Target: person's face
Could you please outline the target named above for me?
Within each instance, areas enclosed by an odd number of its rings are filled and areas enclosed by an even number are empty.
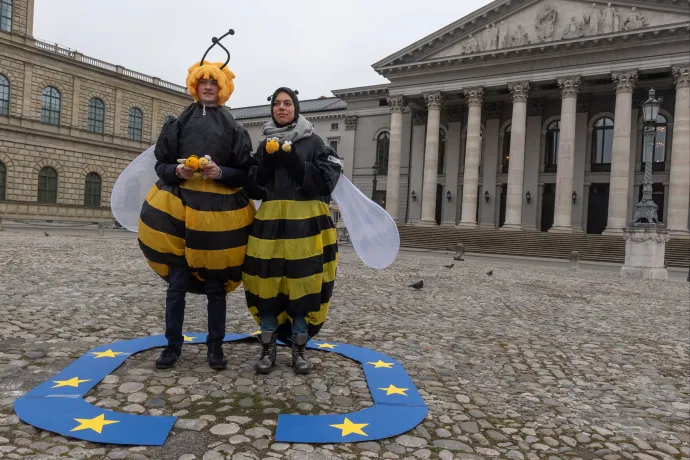
[[[197,94],[200,101],[206,104],[216,104],[218,101],[219,88],[218,83],[215,79],[200,79],[197,86]]]
[[[273,107],[273,116],[280,125],[287,125],[293,122],[295,117],[295,108],[291,97],[286,93],[280,92],[275,99]]]

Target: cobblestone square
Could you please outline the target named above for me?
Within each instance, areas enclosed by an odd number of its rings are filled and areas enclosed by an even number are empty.
[[[353,444],[319,445],[286,445],[273,440],[278,413],[322,414],[354,412],[373,404],[360,365],[334,354],[308,352],[316,366],[309,377],[294,376],[287,348],[279,349],[278,365],[269,376],[256,376],[252,368],[259,351],[258,342],[225,344],[228,370],[214,371],[205,364],[205,345],[184,345],[180,364],[168,372],[153,369],[160,348],[135,355],[91,391],[86,400],[100,407],[137,414],[179,416],[178,421],[163,447],[140,447],[101,445],[64,438],[19,422],[12,407],[15,400],[97,345],[163,333],[165,283],[147,266],[133,235],[68,235],[5,231],[0,234],[0,459],[120,459],[203,460],[384,458],[393,459],[593,459],[670,460],[690,457],[689,353],[690,312],[688,283],[623,280],[618,274],[580,271],[477,260],[454,262],[451,257],[403,253],[389,269],[380,272],[366,267],[349,247],[342,248],[331,313],[318,339],[348,343],[377,350],[401,361],[429,406],[429,416],[415,430],[393,439]],[[242,288],[228,296],[228,333],[251,333],[257,329],[245,306]],[[206,332],[206,308],[203,296],[187,295],[186,331]],[[424,279],[421,291],[407,286]]]

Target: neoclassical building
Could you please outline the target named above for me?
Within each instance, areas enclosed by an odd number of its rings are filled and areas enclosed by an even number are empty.
[[[346,161],[346,173],[360,189],[381,203],[400,224],[476,227],[562,232],[616,233],[629,224],[641,194],[644,166],[641,105],[652,88],[663,98],[652,155],[654,198],[661,218],[674,236],[688,236],[690,201],[690,13],[687,1],[665,0],[604,3],[564,0],[498,0],[373,65],[391,84],[335,90],[334,94],[348,104],[344,119],[354,128],[339,153]]]
[[[110,193],[119,174],[135,157],[154,143],[165,119],[177,116],[192,100],[184,87],[84,55],[76,51],[33,39],[34,0],[0,0],[0,218],[33,219],[57,219],[95,221],[111,220]]]
[[[652,157],[654,198],[661,218],[674,237],[688,237],[690,201],[690,8],[687,0],[628,1],[602,3],[567,0],[497,0],[373,65],[373,69],[388,79],[388,84],[335,90],[334,96],[302,101],[302,112],[315,124],[317,133],[343,157],[345,175],[389,212],[402,225],[619,234],[632,218],[644,177],[643,119],[640,106],[652,88],[664,99],[656,128]],[[0,216],[36,216],[92,219],[109,217],[109,192],[122,169],[155,140],[166,117],[175,116],[191,101],[185,88],[32,38],[34,0],[0,0]],[[231,109],[257,145],[261,138],[261,125],[271,117],[266,105]]]

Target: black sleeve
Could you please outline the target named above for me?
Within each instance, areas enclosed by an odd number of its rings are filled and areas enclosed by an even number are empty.
[[[250,170],[254,163],[252,155],[252,144],[251,139],[247,131],[242,127],[238,125],[235,129],[234,141],[231,149],[230,166],[219,166],[222,172],[221,177],[218,181],[230,187],[242,187],[247,184]]]
[[[299,191],[308,196],[323,196],[330,195],[336,186],[341,174],[341,164],[338,156],[334,149],[322,143],[312,158],[312,161],[306,161],[304,167],[304,179]]]
[[[177,168],[178,142],[179,125],[177,120],[172,120],[164,124],[158,139],[154,150],[154,154],[157,160],[155,170],[159,178],[164,182],[170,185],[178,185],[183,181],[175,173],[175,169]]]

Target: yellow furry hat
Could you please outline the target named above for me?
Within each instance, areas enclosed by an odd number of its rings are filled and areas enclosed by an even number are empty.
[[[198,62],[189,68],[186,83],[189,92],[196,102],[199,100],[197,92],[197,86],[200,79],[213,79],[217,81],[219,86],[218,105],[224,105],[230,98],[234,90],[234,82],[235,74],[226,67],[220,62],[212,63],[204,60],[203,63]]]
[[[230,59],[230,52],[221,42],[227,35],[234,35],[234,30],[232,29],[219,38],[212,37],[212,44],[207,50],[201,60],[189,68],[186,83],[189,92],[193,97],[195,101],[199,101],[197,87],[200,79],[213,79],[217,81],[219,86],[218,105],[222,106],[229,100],[234,90],[234,82],[235,74],[226,67]],[[218,62],[212,63],[205,60],[211,49],[217,45],[222,48],[227,54],[227,61],[224,63]]]

